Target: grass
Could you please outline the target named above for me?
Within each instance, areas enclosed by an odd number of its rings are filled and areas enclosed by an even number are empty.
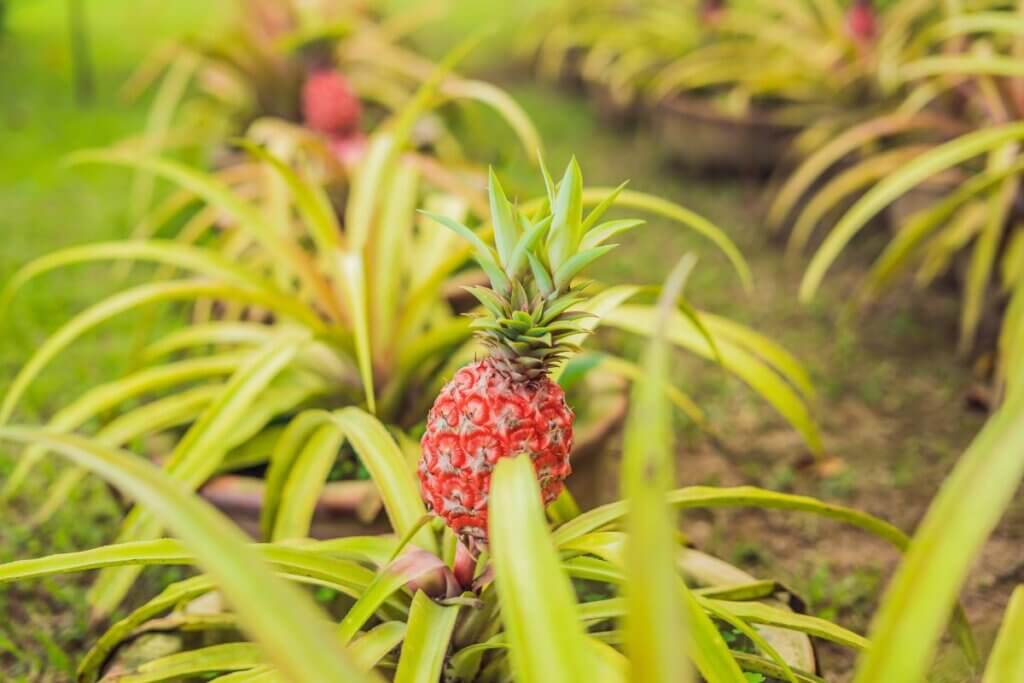
[[[687,291],[696,306],[739,319],[776,338],[809,365],[819,388],[818,412],[832,464],[829,469],[808,467],[801,443],[773,412],[735,380],[692,358],[679,358],[673,372],[723,429],[721,449],[688,430],[677,468],[686,483],[753,484],[823,496],[867,509],[911,530],[949,467],[982,421],[962,408],[961,394],[972,379],[968,369],[952,357],[957,302],[935,295],[916,305],[897,295],[871,318],[857,325],[837,323],[835,315],[861,268],[855,255],[836,269],[815,304],[804,308],[794,301],[799,268],[789,268],[760,226],[758,208],[763,188],[756,180],[695,178],[665,166],[657,139],[649,132],[609,133],[582,98],[523,80],[507,85],[532,115],[547,142],[549,166],[558,167],[577,153],[590,184],[611,184],[627,176],[635,189],[666,195],[708,216],[732,233],[751,262],[758,287],[746,295],[723,258],[698,237],[657,220],[629,237],[617,258],[602,266],[604,279],[657,283],[684,250],[702,255]],[[0,94],[0,129],[5,133],[0,166],[0,282],[29,259],[63,245],[123,237],[132,228],[124,209],[129,177],[123,171],[67,170],[59,162],[70,150],[107,144],[140,131],[145,119],[145,103],[124,104],[116,91],[143,54],[165,37],[206,28],[219,18],[201,1],[117,3],[88,3],[97,83],[96,100],[87,108],[74,103],[62,1],[15,2],[8,17],[9,32],[0,38],[0,72],[18,74]],[[845,623],[863,629],[877,592],[897,559],[889,553],[864,553],[861,538],[823,525],[763,514],[737,513],[688,517],[687,532],[697,543],[764,576],[779,576],[810,598],[815,611],[838,613]],[[15,681],[65,681],[93,633],[82,600],[89,576],[0,587],[0,678]],[[108,489],[94,482],[77,490],[74,499],[40,530],[22,524],[46,493],[52,472],[42,471],[15,504],[0,508],[0,561],[84,548],[109,540],[122,511]],[[0,339],[0,378],[10,378],[33,347],[62,320],[120,286],[101,268],[78,268],[42,279],[19,295]],[[18,419],[36,421],[85,387],[125,370],[138,331],[137,319],[122,318],[77,345],[43,375],[26,398]],[[1012,552],[1024,535],[1024,518],[1019,505],[996,534],[1006,548],[994,564],[1011,568],[971,583],[982,621],[998,613],[1001,592],[1014,577]],[[461,3],[457,17],[425,34],[435,55],[482,20],[483,4]],[[509,29],[485,45],[476,65],[493,68],[516,32]],[[519,162],[509,169],[515,183],[536,190],[536,173]],[[0,456],[0,480],[10,470],[12,459]],[[843,656],[828,650],[826,662],[842,667]],[[494,131],[484,119],[477,133],[486,139]],[[514,5],[520,18],[531,3]],[[146,589],[169,577],[156,575]]]
[[[0,125],[4,140],[0,170],[0,229],[6,240],[0,254],[0,280],[6,281],[17,267],[39,255],[68,244],[118,238],[131,230],[123,201],[130,177],[122,171],[66,169],[61,162],[68,153],[78,149],[106,145],[139,132],[145,122],[146,102],[126,103],[118,96],[118,88],[137,65],[139,59],[159,41],[188,28],[198,30],[215,17],[201,10],[209,4],[190,0],[169,5],[148,0],[134,4],[132,12],[115,3],[88,3],[88,18],[91,25],[96,88],[94,101],[86,105],[74,101],[71,58],[64,20],[65,3],[55,0],[14,3],[9,12],[7,33],[0,38],[0,71],[19,76],[6,80],[0,98]],[[10,377],[26,355],[55,323],[118,286],[100,269],[81,268],[40,280],[18,296],[0,348],[0,376]],[[130,323],[109,326],[67,355],[31,391],[25,404],[30,415],[53,407],[46,402],[60,399],[67,386],[90,384],[116,370],[131,337]]]
[[[218,12],[210,12],[210,3],[191,0],[163,3],[146,0],[135,3],[85,3],[91,29],[96,88],[94,100],[86,106],[75,101],[64,1],[14,2],[8,11],[6,30],[0,37],[0,71],[6,75],[0,98],[0,233],[5,237],[0,253],[0,281],[6,282],[15,269],[38,255],[69,244],[118,238],[131,230],[123,203],[129,178],[124,172],[68,170],[60,164],[68,153],[79,148],[102,146],[137,133],[145,122],[146,102],[127,104],[118,97],[118,88],[146,52],[167,36],[202,28],[217,20]],[[84,597],[88,575],[0,587],[0,677],[5,681],[66,681],[72,678],[77,658],[92,638]],[[40,530],[23,523],[45,496],[55,465],[48,463],[18,500],[0,506],[0,562],[91,547],[109,541],[122,512],[109,490],[95,481],[79,488],[67,505]],[[0,347],[0,390],[43,337],[68,316],[116,289],[118,283],[102,268],[78,268],[41,279],[20,293],[6,319]],[[131,317],[108,324],[60,357],[27,395],[17,419],[35,422],[83,387],[124,371],[137,329]],[[0,454],[0,483],[10,471],[13,460]],[[170,577],[165,574],[149,577],[157,583]]]

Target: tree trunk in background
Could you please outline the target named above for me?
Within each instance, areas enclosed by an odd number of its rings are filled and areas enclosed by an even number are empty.
[[[93,69],[90,51],[86,17],[82,0],[68,0],[68,20],[71,50],[74,93],[76,102],[81,105],[90,105],[94,97],[95,87]]]

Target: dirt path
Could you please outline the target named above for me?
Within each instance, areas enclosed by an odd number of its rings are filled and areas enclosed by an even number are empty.
[[[555,167],[572,151],[579,157],[589,184],[630,180],[632,188],[666,195],[705,215],[730,232],[749,261],[755,277],[755,291],[746,295],[723,259],[699,238],[655,222],[634,234],[603,278],[658,283],[683,251],[695,250],[703,257],[686,291],[697,307],[737,319],[783,343],[811,370],[819,393],[814,410],[822,428],[827,456],[838,460],[827,468],[810,467],[799,437],[767,406],[742,385],[708,364],[681,356],[679,369],[687,390],[705,408],[722,433],[723,448],[716,448],[706,438],[688,431],[680,450],[678,470],[684,484],[754,485],[812,495],[860,508],[885,518],[908,532],[914,529],[945,476],[983,422],[985,415],[969,407],[965,397],[973,382],[971,364],[955,356],[958,303],[952,291],[935,291],[920,295],[901,291],[887,298],[868,318],[848,325],[839,324],[839,311],[877,247],[869,237],[843,258],[812,305],[802,307],[795,299],[802,263],[784,264],[781,251],[761,226],[763,184],[753,179],[691,177],[665,164],[656,135],[645,129],[608,134],[580,100],[537,85],[509,86],[537,121]],[[898,559],[897,553],[857,532],[787,513],[738,512],[689,516],[685,528],[694,542],[763,576],[778,577],[806,597],[812,610],[863,632],[879,595]],[[969,583],[965,601],[983,647],[987,647],[1013,585],[1024,581],[1024,501],[1018,501],[992,537]],[[852,658],[838,649],[821,648],[827,670],[847,672]],[[949,680],[959,680],[955,661],[942,666]]]

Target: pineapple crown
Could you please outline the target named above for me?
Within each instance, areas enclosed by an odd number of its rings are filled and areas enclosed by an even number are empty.
[[[456,232],[473,246],[475,258],[490,280],[490,287],[475,286],[465,288],[481,303],[482,311],[474,314],[472,326],[497,364],[518,379],[530,380],[545,376],[552,367],[579,348],[571,339],[587,332],[581,321],[590,315],[574,308],[586,301],[585,286],[575,280],[587,266],[619,245],[605,243],[609,238],[644,223],[639,220],[615,220],[597,224],[625,186],[625,182],[610,193],[585,218],[583,214],[583,185],[579,165],[573,157],[557,187],[541,162],[547,195],[530,217],[509,202],[493,169],[489,173],[489,197],[494,246],[489,245],[473,230],[445,216],[428,214],[433,219]]]

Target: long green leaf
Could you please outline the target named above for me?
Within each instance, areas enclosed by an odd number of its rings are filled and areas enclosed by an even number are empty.
[[[218,384],[187,389],[139,407],[109,422],[95,437],[98,442],[114,447],[121,447],[135,439],[191,423],[222,390]],[[48,493],[42,505],[37,508],[30,519],[32,525],[43,524],[66,503],[68,497],[75,487],[87,474],[86,470],[74,466],[63,471]],[[22,457],[27,458],[31,449],[27,449]]]
[[[373,573],[356,563],[374,560],[355,546],[365,545],[361,539],[350,538],[303,548],[262,545],[254,546],[281,575],[290,580],[330,588],[358,599],[373,582]],[[157,541],[134,542],[0,565],[0,583],[11,581],[132,564],[194,564],[195,558],[178,540],[162,539]],[[173,607],[216,588],[208,577],[201,576],[173,584],[160,594],[105,631],[80,663],[79,671],[83,681],[94,681],[99,668],[118,645],[137,631],[148,620]],[[396,599],[389,599],[380,609],[383,618],[404,618],[408,611],[407,605]],[[385,547],[377,554],[385,554],[391,551]],[[342,554],[350,559],[337,559]],[[379,538],[366,539],[376,542]]]
[[[911,80],[936,76],[953,76],[960,75],[979,76],[983,75],[994,76],[1017,77],[1024,76],[1024,60],[996,55],[945,55],[925,57],[902,66],[901,75],[904,80]]]
[[[711,313],[700,312],[699,317],[706,326],[711,335],[718,339],[725,338],[743,347],[765,361],[808,399],[813,399],[816,393],[809,372],[798,359],[778,343],[748,327]]]
[[[726,338],[720,336],[717,340],[717,346],[722,365],[749,385],[775,408],[802,436],[812,452],[821,453],[820,435],[807,406],[800,396],[781,376],[755,356]],[[600,324],[625,330],[635,334],[646,335],[652,328],[655,312],[651,307],[638,305],[624,305],[605,313],[600,319]],[[667,332],[668,338],[672,343],[709,359],[715,359],[714,350],[710,347],[704,337],[682,314],[677,312],[671,319]]]
[[[317,410],[312,410],[301,413],[291,420],[280,436],[271,453],[265,479],[264,498],[261,513],[260,527],[263,538],[272,540],[276,524],[283,490],[291,477],[293,465],[302,452],[304,446],[312,434],[322,426],[329,418],[329,412]]]
[[[34,379],[56,355],[84,334],[103,322],[123,312],[139,306],[171,300],[186,300],[203,297],[220,298],[259,304],[285,315],[295,315],[315,331],[320,331],[322,324],[308,309],[296,306],[294,301],[265,295],[257,291],[215,282],[173,281],[151,283],[124,291],[81,312],[62,326],[39,347],[14,378],[0,407],[0,423],[7,422],[21,397]]]
[[[898,269],[907,263],[914,249],[939,228],[969,200],[1007,177],[1024,171],[1024,161],[1020,161],[1005,168],[994,169],[970,179],[951,193],[909,220],[889,243],[873,265],[862,286],[861,299],[866,303],[874,299],[885,284],[889,282]]]
[[[921,153],[922,148],[918,146],[901,147],[869,157],[840,172],[816,191],[800,212],[795,221],[786,245],[786,254],[788,258],[794,258],[802,252],[822,219],[841,202],[899,168],[910,159]]]
[[[1015,178],[1006,178],[988,199],[988,215],[986,223],[975,241],[966,273],[961,310],[959,349],[965,353],[971,349],[980,323],[985,301],[985,295],[990,284],[1005,226],[1020,185]],[[1011,147],[1009,151],[1015,153],[1015,148]]]
[[[732,487],[711,487],[695,486],[673,490],[668,495],[668,502],[679,509],[711,509],[721,507],[751,507],[805,512],[851,525],[883,540],[901,550],[907,547],[909,539],[904,533],[894,526],[873,516],[848,507],[820,501],[811,497],[775,492],[748,486]],[[584,513],[558,528],[554,533],[554,539],[559,547],[584,535],[605,527],[620,523],[629,508],[624,500],[600,506]]]
[[[881,680],[917,680],[923,677],[931,661],[941,634],[974,558],[1011,501],[1024,475],[1024,394],[1013,395],[989,420],[965,452],[931,504],[897,573],[888,587],[871,630],[872,648],[859,664],[855,681],[859,683]],[[971,514],[963,514],[964,501],[971,501]]]
[[[628,532],[625,557],[626,583],[626,647],[634,680],[667,683],[690,681],[694,679],[679,646],[680,642],[696,643],[699,638],[692,632],[704,624],[685,623],[679,600],[671,597],[688,589],[678,585],[675,568],[676,542],[676,520],[664,500],[674,480],[674,450],[670,414],[662,386],[668,367],[668,349],[664,334],[667,317],[682,289],[683,275],[677,266],[663,291],[657,323],[645,356],[643,376],[634,385],[631,408],[625,431],[622,470],[622,492],[629,505],[625,525]],[[702,672],[714,680],[743,681],[740,671],[734,666]]]
[[[334,256],[334,267],[340,283],[342,292],[345,298],[346,307],[350,312],[358,366],[368,407],[371,413],[376,412],[376,404],[373,368],[367,285],[364,255],[359,251],[337,251]]]
[[[401,536],[419,524],[426,511],[420,495],[416,477],[395,441],[380,421],[358,408],[351,407],[332,413],[331,420],[342,428],[346,437],[370,474],[379,491],[393,529]],[[438,552],[435,539],[427,528],[422,528],[414,537],[415,544],[430,552]]]
[[[74,153],[67,160],[72,164],[99,163],[133,167],[167,179],[203,198],[209,204],[217,207],[235,219],[240,227],[247,231],[271,253],[286,259],[294,273],[301,278],[308,277],[306,265],[295,245],[283,239],[281,231],[275,229],[256,208],[240,199],[231,189],[215,176],[192,168],[181,162],[152,156],[144,156],[117,150],[87,150]]]
[[[715,600],[699,597],[698,602],[703,605],[707,603],[718,609],[725,610],[749,623],[776,626],[801,632],[828,640],[844,646],[858,650],[866,650],[869,646],[868,640],[825,619],[797,613],[759,602]]]
[[[733,655],[743,667],[744,671],[755,673],[759,673],[772,678],[785,679],[790,672],[794,675],[798,683],[829,683],[824,679],[812,673],[790,668],[788,671],[774,662],[766,658],[737,651],[733,651]]]
[[[296,206],[306,225],[308,231],[321,253],[328,253],[332,250],[341,246],[341,227],[327,193],[320,185],[302,177],[281,159],[268,150],[244,139],[235,141],[250,154],[269,165],[286,184],[292,195]]]
[[[595,680],[604,683],[625,683],[629,678],[630,664],[628,659],[620,652],[609,645],[594,638],[586,638],[586,644],[591,653],[595,676]]]
[[[712,617],[719,621],[727,624],[746,637],[759,651],[763,653],[782,669],[783,677],[790,683],[798,683],[796,676],[788,663],[757,629],[729,612],[722,609],[716,609],[712,601],[704,600],[701,605],[708,613]],[[730,654],[739,665],[734,655]]]
[[[370,139],[366,155],[355,170],[350,195],[346,203],[344,220],[348,249],[361,253],[371,236],[376,212],[380,211],[379,204],[382,200],[379,189],[390,185],[390,178],[394,172],[395,160],[399,144],[392,132],[384,130],[376,133]]]
[[[50,420],[47,426],[48,431],[72,431],[99,415],[139,396],[166,388],[194,381],[213,378],[234,372],[243,358],[243,354],[221,354],[202,358],[190,359],[148,368],[94,388],[90,390],[58,411]],[[27,447],[3,487],[0,499],[5,499],[15,493],[36,464],[46,453],[45,449],[37,445]]]
[[[282,333],[279,337],[252,354],[226,383],[219,397],[213,401],[176,446],[165,465],[168,474],[179,481],[185,487],[195,490],[217,470],[220,461],[231,446],[231,435],[248,416],[257,398],[275,377],[294,357],[300,345],[305,343],[305,337]],[[128,567],[102,572],[88,596],[96,614],[107,615],[123,598],[138,573],[138,568]],[[120,541],[143,540],[159,536],[161,526],[155,516],[136,506],[126,517],[118,537]]]
[[[925,179],[978,155],[1016,140],[1024,139],[1024,123],[1015,123],[984,129],[964,135],[917,157],[897,172],[887,177],[862,197],[838,222],[815,254],[805,273],[800,286],[800,299],[806,302],[813,297],[828,269],[851,239],[871,218],[892,201]]]
[[[681,578],[677,578],[678,591],[682,597],[683,608],[689,630],[688,653],[705,680],[744,683],[746,679],[731,653],[721,634],[707,613],[703,609],[693,593],[684,583]]]
[[[557,555],[546,528],[538,484],[531,461],[524,456],[499,460],[493,473],[489,505],[489,534],[495,577],[508,644],[513,674],[520,683],[562,683],[591,681],[591,664],[571,585],[560,567]]]
[[[1018,283],[1007,306],[1003,322],[1003,329],[998,340],[998,346],[1000,353],[1000,361],[998,369],[998,380],[1004,388],[1007,401],[1011,392],[1019,391],[1024,384],[1020,378],[1024,378],[1024,277]]]
[[[805,159],[776,194],[767,216],[768,225],[780,226],[792,209],[817,180],[833,165],[865,144],[883,137],[919,129],[929,129],[937,126],[936,118],[895,113],[873,118],[849,129],[833,139]]]
[[[172,266],[240,285],[272,291],[270,287],[256,274],[214,251],[172,241],[150,240],[106,242],[76,246],[51,252],[31,262],[18,270],[5,286],[0,296],[0,316],[5,311],[14,295],[29,281],[46,273],[67,266],[98,261],[128,261],[145,260]]]
[[[686,226],[709,240],[723,252],[737,273],[745,289],[750,290],[752,286],[752,276],[748,264],[735,244],[723,230],[698,214],[678,204],[662,198],[632,190],[624,189],[619,192],[615,203],[617,207],[643,210]],[[584,189],[582,197],[583,205],[592,205],[597,204],[610,193],[615,192],[617,188],[605,188],[597,187]]]
[[[271,326],[257,323],[213,321],[215,322],[194,324],[170,332],[147,347],[143,350],[143,360],[151,361],[179,351],[212,345],[257,345],[266,341],[275,332]]]
[[[147,116],[144,135],[141,144],[142,150],[148,153],[159,152],[165,143],[172,125],[175,114],[186,95],[189,85],[202,62],[199,54],[191,50],[180,50],[173,58],[158,88]],[[147,208],[151,201],[155,184],[153,174],[145,173],[140,169],[133,178],[130,194],[130,206],[132,219],[138,219]]]
[[[355,171],[344,220],[349,249],[361,253],[368,242],[374,225],[374,217],[380,210],[380,203],[386,198],[380,194],[380,187],[388,187],[400,153],[408,143],[414,124],[433,104],[440,86],[444,83],[455,64],[462,59],[478,40],[480,36],[470,36],[452,49],[413,95],[393,117],[384,123],[370,139],[368,152]]]
[[[666,383],[661,383],[669,401],[698,426],[704,429],[708,428],[707,419],[704,413],[696,402],[673,385]],[[632,381],[639,379],[643,373],[642,367],[621,358],[599,354],[594,354],[600,357],[599,367],[621,376]]]
[[[1008,12],[990,11],[978,11],[967,13],[958,13],[928,26],[915,38],[915,44],[908,49],[915,52],[919,49],[923,49],[930,41],[942,41],[951,38],[971,33],[1005,33],[1013,35],[1024,34],[1024,18]]]
[[[532,161],[536,161],[543,152],[543,139],[539,134],[529,116],[513,98],[503,90],[485,81],[455,78],[449,78],[444,81],[440,89],[441,93],[448,96],[475,100],[489,106],[499,113],[515,132],[524,150]]]
[[[159,539],[150,541],[139,541],[103,546],[89,550],[53,555],[47,557],[15,561],[0,565],[0,583],[120,566],[181,565],[196,563],[196,556],[177,539]],[[353,553],[346,560],[334,541],[301,547],[289,545],[257,544],[253,546],[268,563],[293,580],[305,579],[332,587],[357,599],[374,580],[374,573],[357,563],[367,561],[365,556]],[[408,612],[401,599],[389,600],[382,611],[393,616]],[[149,618],[157,612],[147,612],[142,621]],[[132,622],[131,628],[138,626],[139,622]]]
[[[344,438],[341,428],[333,424],[323,424],[312,436],[295,458],[287,474],[287,478],[280,490],[280,499],[273,516],[273,529],[270,536],[271,540],[307,537],[318,500],[329,472],[336,460]]]
[[[346,645],[364,625],[391,597],[409,583],[428,578],[429,575],[447,571],[447,567],[437,556],[419,549],[400,556],[377,572],[372,583],[348,611],[338,627],[337,633],[339,641]]]
[[[259,647],[250,643],[225,643],[172,654],[146,662],[133,669],[118,674],[117,679],[118,683],[156,683],[162,681],[180,680],[204,674],[221,673],[250,669],[263,663],[263,658]]]
[[[275,671],[267,667],[258,667],[245,671],[236,672],[224,675],[214,679],[220,683],[288,683]]]
[[[397,169],[387,190],[388,201],[382,211],[380,224],[371,241],[373,270],[370,274],[370,310],[371,331],[374,347],[378,353],[397,346],[394,327],[396,322],[406,271],[400,266],[408,257],[409,244],[412,236],[419,188],[419,176],[412,165],[401,165]]]
[[[1003,622],[995,641],[985,671],[982,683],[999,683],[1024,680],[1024,647],[1020,647],[1024,640],[1024,586],[1018,586],[1012,594],[1006,610]]]
[[[393,683],[434,683],[440,679],[459,608],[455,606],[443,606],[433,603],[425,593],[419,592],[414,596],[401,656]]]
[[[93,644],[78,664],[78,678],[81,683],[93,683],[99,678],[100,670],[116,647],[140,628],[142,624],[179,604],[182,604],[216,589],[216,584],[209,576],[198,576],[170,584],[158,595],[136,609],[123,619],[112,624]],[[172,542],[181,545],[178,541]]]
[[[385,621],[353,640],[348,650],[354,662],[362,669],[369,670],[376,666],[384,656],[396,648],[405,638],[407,631],[407,623],[399,621]]]

